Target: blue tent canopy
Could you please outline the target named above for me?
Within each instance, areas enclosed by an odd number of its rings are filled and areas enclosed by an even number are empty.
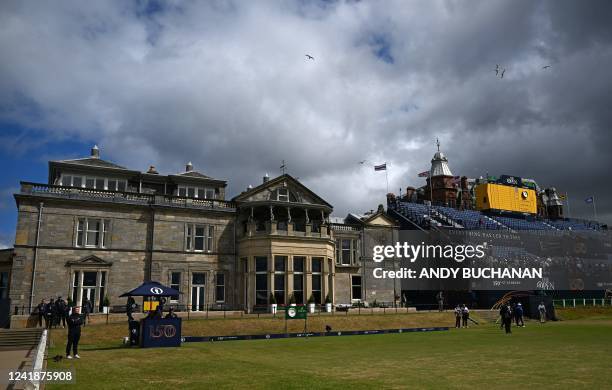
[[[158,282],[150,281],[151,282],[146,282],[134,289],[119,296],[121,297],[132,296],[155,297],[179,297],[180,292],[175,289],[165,286]]]

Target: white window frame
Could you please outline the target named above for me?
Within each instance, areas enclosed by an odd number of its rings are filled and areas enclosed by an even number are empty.
[[[352,300],[356,300],[357,299],[362,300],[363,292],[363,279],[362,275],[351,275],[351,298]],[[361,294],[361,296],[359,297],[354,297],[353,294],[353,288],[357,286],[359,286]],[[360,284],[358,285],[354,284],[353,279],[356,277],[360,278]]]
[[[277,193],[277,201],[289,202],[289,192],[288,188],[278,188]],[[281,194],[281,191],[286,192],[283,194]]]
[[[214,245],[214,225],[208,224],[187,223],[185,230],[185,250],[189,252],[196,252],[201,253],[205,252],[209,253],[213,251]],[[203,243],[203,249],[195,249],[196,238],[200,238],[201,236]],[[196,235],[198,227],[203,229],[203,236]]]
[[[83,175],[66,174],[62,174],[60,180],[62,186],[74,187],[74,178],[79,177],[81,180],[81,184],[79,188],[85,188],[103,190],[123,192],[127,191],[127,179],[111,178],[101,177],[97,176]],[[90,188],[86,186],[87,180],[93,180],[94,186]],[[97,182],[102,179],[104,182],[103,188],[97,188]],[[109,188],[109,181],[115,182],[114,188]],[[123,184],[124,189],[120,189],[121,184]]]
[[[169,280],[169,284],[171,288],[175,288],[176,290],[180,292],[181,291],[182,273],[181,271],[170,271]],[[179,279],[177,284],[173,283],[173,274],[177,274],[179,275]],[[170,297],[170,303],[179,303],[179,298],[175,299],[172,297]],[[178,285],[178,289],[172,286],[177,286]]]
[[[111,220],[102,218],[92,218],[82,217],[77,219],[76,225],[76,232],[75,247],[86,248],[107,248],[107,241],[106,239],[110,229]],[[92,245],[88,244],[88,234],[97,232],[99,235],[98,245]],[[90,221],[95,221],[100,223],[99,230],[90,230]],[[79,239],[80,233],[82,233],[82,240]]]
[[[195,186],[183,185],[179,185],[177,190],[176,195],[182,197],[186,197],[202,199],[215,199],[215,187]],[[193,189],[193,196],[189,196],[189,191]],[[181,191],[184,191],[184,194],[181,194]],[[210,198],[209,195],[213,195]]]
[[[225,302],[226,288],[226,277],[225,273],[221,272],[215,274],[215,301],[218,303],[223,303]],[[223,299],[219,299],[217,292],[217,289],[220,287],[224,288],[223,289]],[[219,278],[218,280],[219,275],[223,277],[223,283],[219,285]]]

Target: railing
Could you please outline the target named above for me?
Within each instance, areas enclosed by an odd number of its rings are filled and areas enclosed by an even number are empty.
[[[572,298],[568,299],[563,299],[553,300],[554,307],[564,308],[587,307],[592,307],[599,306],[603,307],[608,306],[612,306],[612,298]]]
[[[230,211],[234,211],[236,206],[233,202],[213,199],[204,199],[176,196],[147,194],[132,192],[111,191],[83,188],[61,186],[27,182],[21,182],[21,194],[73,199],[84,200],[92,200],[119,203],[131,203],[175,207],[209,209],[218,209]]]
[[[332,230],[341,231],[359,231],[360,229],[359,227],[355,225],[351,225],[335,223],[330,223],[329,225]]]

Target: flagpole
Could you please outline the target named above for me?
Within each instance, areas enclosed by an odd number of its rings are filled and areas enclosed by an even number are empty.
[[[567,218],[570,218],[570,205],[569,196],[567,192],[565,194],[567,206]]]
[[[388,170],[387,163],[385,160],[385,167],[386,183],[386,187],[387,191],[385,195],[386,196],[389,192],[388,175]]]
[[[593,194],[592,198],[593,200],[592,204],[593,202],[593,208],[595,222],[597,219],[596,204],[595,200],[595,196]]]

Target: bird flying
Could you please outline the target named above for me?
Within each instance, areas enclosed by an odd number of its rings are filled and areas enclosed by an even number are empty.
[[[546,69],[551,67],[551,65],[546,65],[542,67],[542,69]]]
[[[498,76],[500,67],[499,64],[496,64],[495,73],[496,71],[496,76]]]
[[[500,76],[503,80],[504,75],[506,71],[506,69],[504,68],[501,73],[501,76]]]
[[[314,60],[314,57],[308,54],[305,55],[307,59],[312,60]]]

